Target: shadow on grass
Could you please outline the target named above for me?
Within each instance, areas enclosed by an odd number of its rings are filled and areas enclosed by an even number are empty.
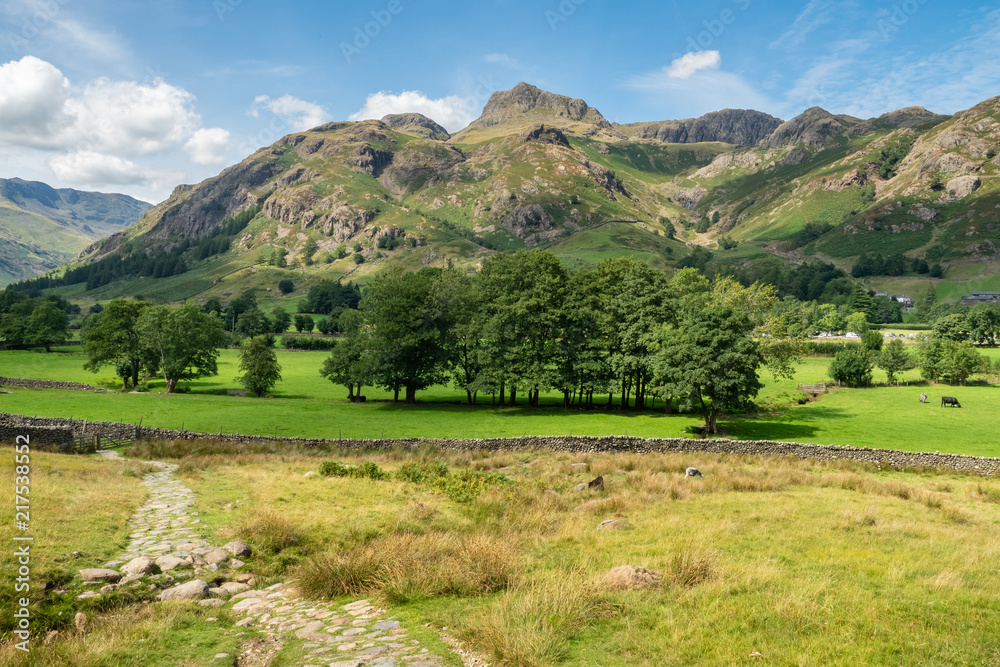
[[[724,429],[734,437],[741,439],[770,440],[814,440],[818,430],[814,424],[831,420],[850,418],[855,415],[841,408],[815,405],[806,410],[785,410],[775,414],[751,418],[735,419],[720,423],[720,427]]]

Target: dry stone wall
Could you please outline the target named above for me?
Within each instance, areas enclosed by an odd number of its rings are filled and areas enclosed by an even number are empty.
[[[74,444],[72,429],[47,426],[26,426],[22,425],[12,426],[0,422],[0,444],[15,444],[16,439],[20,436],[28,436],[31,447],[38,449],[60,449],[70,447]]]
[[[88,384],[81,383],[32,379],[6,377],[0,376],[0,386],[4,385],[32,389],[64,389],[69,390],[92,391],[99,390],[99,388]]]
[[[104,438],[177,440],[182,439],[209,439],[238,444],[271,444],[277,447],[293,445],[308,447],[371,450],[400,448],[413,449],[428,445],[448,451],[508,451],[537,449],[578,453],[630,452],[635,453],[691,453],[702,452],[764,456],[789,456],[827,461],[839,459],[873,463],[883,468],[945,468],[990,476],[1000,474],[1000,458],[953,454],[902,451],[898,450],[757,440],[661,438],[644,438],[624,436],[533,436],[485,439],[444,439],[422,438],[365,440],[289,438],[234,434],[216,434],[145,427],[133,424],[33,417],[0,413],[0,443],[8,433],[20,434],[19,429],[40,427],[80,435],[99,435]]]

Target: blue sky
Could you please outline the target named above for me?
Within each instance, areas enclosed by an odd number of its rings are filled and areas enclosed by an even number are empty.
[[[731,0],[615,3],[602,0],[484,0],[476,3],[409,0],[267,3],[251,0],[162,0],[153,4],[100,0],[5,0],[0,8],[0,177],[23,177],[68,187],[123,192],[155,202],[165,197],[177,183],[198,182],[282,135],[326,121],[378,117],[388,112],[422,111],[455,132],[477,116],[491,93],[525,81],[554,92],[582,98],[616,122],[685,118],[724,108],[755,108],[786,119],[813,105],[866,118],[912,104],[950,114],[1000,93],[1000,9],[996,5],[938,0]]]

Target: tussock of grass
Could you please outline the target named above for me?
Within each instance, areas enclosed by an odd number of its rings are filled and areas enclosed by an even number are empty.
[[[300,528],[279,512],[271,510],[257,510],[253,511],[244,511],[233,525],[224,532],[230,537],[244,541],[257,549],[275,553],[287,548],[298,545],[301,541]]]
[[[482,534],[464,535],[430,533],[421,535],[405,534],[390,534],[359,543],[349,549],[330,552],[309,560],[296,571],[295,576],[300,588],[308,595],[324,598],[342,595],[378,595],[390,603],[410,602],[441,595],[468,597],[504,590],[519,576],[517,551],[508,541]]]
[[[614,615],[616,608],[586,586],[579,585],[582,576],[580,572],[572,574],[567,582],[531,582],[505,592],[484,607],[461,625],[459,633],[462,639],[489,653],[497,666],[522,667],[547,667],[561,662],[567,655],[572,640],[584,632],[596,620]]]
[[[685,588],[693,587],[715,579],[719,556],[718,552],[714,549],[689,547],[674,554],[669,562],[665,577],[671,586]]]

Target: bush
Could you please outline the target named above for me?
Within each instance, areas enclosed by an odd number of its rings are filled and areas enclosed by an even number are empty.
[[[425,483],[431,480],[448,475],[449,471],[447,465],[440,461],[431,461],[420,464],[413,462],[406,463],[397,471],[396,475],[397,479],[414,483]]]
[[[359,265],[365,262],[364,256],[360,252],[356,252],[352,258],[355,264]]]
[[[357,466],[348,465],[335,461],[325,461],[320,466],[319,471],[321,475],[329,477],[332,476],[343,477],[364,478],[371,479],[376,481],[389,479],[392,476],[387,472],[381,470],[378,465],[373,462],[367,462]]]
[[[829,374],[836,382],[852,387],[870,386],[872,379],[873,359],[868,351],[860,347],[852,347],[841,350],[837,353],[829,368]]]
[[[279,291],[283,294],[288,294],[294,291],[295,287],[294,282],[290,279],[284,279],[278,282]]]

